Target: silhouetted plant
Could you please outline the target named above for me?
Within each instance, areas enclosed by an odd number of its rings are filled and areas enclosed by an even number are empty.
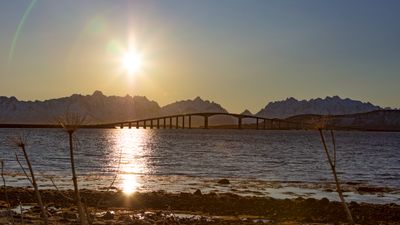
[[[1,175],[3,182],[3,186],[4,190],[5,198],[7,205],[8,213],[7,215],[10,219],[12,224],[14,225],[14,219],[12,215],[11,206],[8,196],[6,182],[4,175],[4,161],[2,160],[0,160],[1,168]]]
[[[78,209],[80,224],[83,225],[87,225],[88,223],[87,216],[84,209],[82,204],[79,190],[77,177],[75,168],[74,149],[74,134],[79,127],[79,126],[83,124],[85,120],[85,118],[75,113],[68,113],[63,117],[58,120],[60,124],[68,134],[69,142],[70,161],[71,165],[73,185],[74,185],[74,194],[76,205]]]
[[[16,154],[16,158],[23,171],[25,175],[31,183],[34,189],[35,195],[39,205],[41,212],[41,217],[45,225],[49,224],[48,223],[48,219],[47,212],[44,205],[37,185],[33,169],[27,153],[26,150],[25,143],[26,143],[25,139],[21,136],[20,136],[13,139],[14,144],[20,149],[22,150],[24,157],[30,173],[30,178],[19,160],[17,152]]]
[[[333,130],[330,130],[331,139],[333,147],[333,159],[330,152],[328,149],[322,127],[318,128],[318,129],[321,139],[330,167],[335,180],[336,188],[336,190],[343,205],[348,221],[351,225],[355,225],[352,215],[344,198],[339,179],[337,175],[336,166],[337,159],[336,156],[336,142]]]

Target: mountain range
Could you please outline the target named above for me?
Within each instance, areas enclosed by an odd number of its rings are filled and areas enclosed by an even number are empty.
[[[197,97],[192,100],[188,100],[178,101],[161,107],[157,102],[150,100],[143,96],[105,96],[101,91],[96,91],[91,95],[84,95],[74,94],[68,97],[53,99],[42,101],[20,101],[14,97],[0,97],[0,123],[30,123],[34,124],[45,123],[56,123],[56,119],[67,112],[73,112],[81,115],[85,115],[87,123],[101,123],[121,121],[167,115],[200,112],[229,112],[220,105],[220,104]],[[343,99],[337,96],[300,101],[293,98],[288,98],[282,101],[271,102],[254,115],[270,118],[285,118],[303,114],[332,115],[338,115],[368,112],[383,109],[380,107],[369,103],[348,99]],[[232,118],[224,116],[210,117],[210,123],[217,125],[234,123],[236,121]],[[249,110],[245,110],[242,114],[253,115]],[[193,124],[202,123],[194,119]]]
[[[202,112],[228,112],[220,105],[198,97],[192,100],[179,101],[162,107],[156,102],[150,100],[143,96],[135,96],[133,97],[128,95],[123,97],[115,96],[105,96],[101,91],[96,91],[91,95],[84,95],[74,94],[69,97],[39,101],[20,101],[14,97],[0,97],[0,123],[35,124],[50,124],[57,123],[57,118],[68,113],[76,113],[85,117],[87,123],[104,123],[130,120],[146,118],[165,115],[172,115],[185,113]],[[234,119],[227,117],[217,117],[210,118],[210,123],[222,124],[231,123]],[[202,118],[193,118],[193,125],[197,125],[197,120]]]
[[[368,102],[366,103],[360,101],[348,99],[349,98],[343,99],[337,96],[327,97],[325,99],[319,98],[308,100],[310,101],[304,100],[300,101],[292,97],[282,101],[277,101],[268,103],[263,109],[256,114],[257,116],[271,118],[280,118],[282,119],[297,115],[307,114],[328,115],[339,115],[360,113],[373,111],[383,109],[380,107],[372,104]]]

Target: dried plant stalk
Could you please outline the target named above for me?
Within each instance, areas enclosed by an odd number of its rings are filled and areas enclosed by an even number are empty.
[[[70,159],[72,175],[72,179],[74,187],[74,195],[76,204],[78,209],[80,224],[83,225],[87,225],[88,223],[87,216],[84,210],[81,200],[78,184],[77,176],[75,167],[74,150],[74,139],[73,141],[75,131],[77,130],[79,126],[83,124],[85,119],[78,114],[71,113],[67,113],[64,117],[59,119],[59,122],[64,129],[67,133],[68,134],[69,146]]]
[[[45,225],[49,224],[48,223],[48,219],[47,212],[44,205],[38,188],[35,177],[34,172],[25,147],[25,142],[23,138],[19,137],[14,140],[14,142],[22,151],[27,165],[30,173],[30,178],[28,175],[22,165],[19,161],[17,154],[16,153],[17,159],[17,160],[31,184],[33,185],[36,198],[38,202],[41,212],[41,217]]]
[[[355,224],[350,210],[349,209],[342,192],[339,179],[337,175],[336,168],[336,143],[333,130],[330,131],[333,147],[333,159],[332,159],[326,143],[324,134],[323,133],[322,128],[318,128],[319,131],[321,139],[331,170],[334,177],[336,186],[336,190],[343,205],[348,221],[351,225]]]

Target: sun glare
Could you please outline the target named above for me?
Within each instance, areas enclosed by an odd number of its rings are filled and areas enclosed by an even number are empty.
[[[122,65],[125,70],[130,74],[132,74],[136,73],[141,69],[142,65],[142,60],[141,56],[138,52],[130,51],[124,54],[122,58]]]

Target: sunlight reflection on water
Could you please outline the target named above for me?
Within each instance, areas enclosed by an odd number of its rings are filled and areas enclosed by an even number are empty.
[[[122,129],[118,132],[115,151],[113,155],[121,159],[112,167],[117,168],[118,178],[117,188],[121,189],[124,193],[130,194],[137,191],[142,185],[142,184],[138,178],[137,180],[138,174],[146,174],[150,172],[148,168],[148,158],[143,156],[148,154],[149,149],[144,148],[145,143],[151,138],[151,131],[131,129]]]

